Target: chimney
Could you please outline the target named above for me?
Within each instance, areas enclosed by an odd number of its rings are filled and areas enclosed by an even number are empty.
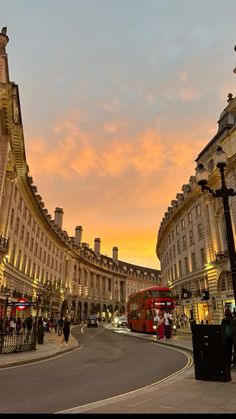
[[[80,247],[82,239],[82,230],[83,232],[82,226],[76,226],[75,231],[75,244]]]
[[[118,247],[113,247],[112,251],[112,255],[113,261],[114,263],[118,263]]]
[[[101,241],[100,238],[95,238],[94,243],[94,252],[97,257],[100,257],[100,245]]]
[[[59,226],[61,229],[62,227],[63,215],[64,213],[62,208],[56,207],[54,213],[55,214],[54,219],[55,224]]]

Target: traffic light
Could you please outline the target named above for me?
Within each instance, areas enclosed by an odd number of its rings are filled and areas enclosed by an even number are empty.
[[[202,290],[202,296],[203,300],[209,300],[209,291],[207,290]]]

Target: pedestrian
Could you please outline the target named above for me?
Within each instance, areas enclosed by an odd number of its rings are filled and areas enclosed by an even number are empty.
[[[32,332],[33,324],[33,318],[31,314],[26,320],[26,334],[25,343],[29,343],[29,338]]]
[[[225,312],[225,316],[222,320],[221,325],[223,325],[225,330],[226,351],[226,361],[231,367],[232,361],[232,354],[233,346],[232,327],[232,321],[233,317],[231,312],[229,308],[227,307],[226,306]]]
[[[16,331],[16,322],[15,318],[10,317],[12,318],[10,318],[9,328],[10,334],[13,335]]]
[[[164,338],[165,329],[164,326],[164,318],[162,314],[163,313],[160,313],[158,322],[157,329],[158,340],[160,340]]]
[[[63,336],[61,344],[62,347],[63,345],[64,341],[65,343],[65,345],[68,346],[69,337],[70,333],[70,328],[71,320],[70,316],[66,316],[65,320],[64,318],[63,327]]]
[[[16,322],[16,334],[19,335],[22,328],[22,322],[20,317],[19,316]]]
[[[167,309],[164,314],[164,323],[165,335],[166,339],[170,339],[171,337],[171,326],[173,319],[172,315],[171,314]]]
[[[160,317],[158,313],[159,312],[156,312],[154,317],[153,320],[153,328],[156,329],[156,334],[157,340],[159,339],[158,334],[158,323],[160,319]]]
[[[60,319],[58,321],[58,336],[61,336],[62,335],[63,321],[63,316],[61,315]]]
[[[234,317],[231,319],[232,333],[233,349],[233,353],[232,357],[233,357],[232,361],[232,365],[230,366],[235,367],[236,365],[236,317]]]

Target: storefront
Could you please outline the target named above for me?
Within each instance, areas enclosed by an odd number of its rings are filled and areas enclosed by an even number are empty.
[[[209,325],[212,321],[211,315],[208,302],[202,302],[197,304],[198,319],[199,323],[209,323]]]
[[[225,309],[228,308],[229,308],[232,313],[235,307],[234,293],[228,293],[228,294],[222,295],[222,315],[224,315]]]

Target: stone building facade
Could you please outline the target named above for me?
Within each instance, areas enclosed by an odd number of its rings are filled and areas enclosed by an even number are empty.
[[[224,310],[227,305],[233,312],[235,305],[230,263],[228,256],[223,202],[222,198],[215,198],[207,191],[202,192],[196,181],[196,176],[191,176],[188,183],[182,186],[182,193],[177,193],[176,197],[166,211],[159,228],[156,249],[157,255],[161,263],[162,283],[170,285],[176,298],[176,314],[184,313],[190,318],[194,319],[198,322],[220,323],[224,314]],[[220,173],[214,162],[214,155],[218,146],[221,146],[228,156],[228,162],[225,170],[225,174],[227,187],[236,190],[236,99],[229,93],[228,104],[220,116],[218,123],[218,130],[216,134],[198,156],[196,160],[197,165],[202,163],[209,173],[209,185],[214,191],[221,188]],[[231,196],[229,200],[234,239],[235,237],[236,213],[236,196]]]
[[[18,86],[9,80],[8,62],[6,47],[9,40],[5,27],[0,33],[0,235],[0,318],[7,314],[15,316],[20,313],[14,311],[14,306],[9,306],[6,313],[7,290],[11,291],[11,301],[16,302],[19,298],[24,297],[29,301],[38,302],[39,306],[39,313],[49,317],[69,312],[76,323],[85,318],[90,313],[95,313],[100,317],[110,317],[117,313],[125,313],[128,294],[145,287],[160,284],[160,271],[131,264],[118,260],[118,247],[112,247],[112,258],[101,254],[101,238],[95,238],[93,250],[87,243],[82,242],[82,226],[75,226],[75,236],[70,238],[63,228],[63,208],[56,207],[53,219],[45,207],[42,197],[37,193],[37,189],[29,172],[26,157]],[[25,317],[29,312],[36,314],[34,305],[23,313]]]

